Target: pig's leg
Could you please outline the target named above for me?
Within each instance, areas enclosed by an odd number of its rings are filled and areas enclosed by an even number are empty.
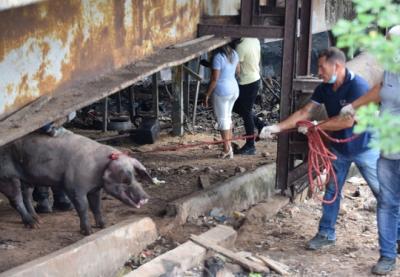
[[[90,235],[92,232],[91,227],[89,223],[88,210],[88,202],[87,198],[86,193],[77,191],[77,190],[72,189],[69,187],[65,187],[65,191],[67,195],[72,202],[79,216],[80,220],[80,232],[84,235]]]
[[[97,191],[90,192],[87,196],[90,208],[94,216],[96,224],[96,227],[100,228],[104,228],[105,226],[105,222],[102,217],[101,210],[101,190],[97,190]]]
[[[25,226],[28,226],[32,228],[38,227],[37,223],[30,213],[27,211],[23,201],[21,190],[21,184],[19,179],[15,178],[7,181],[0,184],[0,190],[8,199],[12,207],[17,210],[20,215]]]
[[[40,219],[35,210],[32,203],[33,199],[32,198],[33,186],[27,185],[28,184],[23,184],[22,187],[22,191],[23,201],[25,206],[27,210],[35,220],[36,222],[40,223]]]

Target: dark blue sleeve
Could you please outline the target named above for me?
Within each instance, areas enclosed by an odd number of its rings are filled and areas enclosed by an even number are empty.
[[[369,86],[367,82],[362,78],[358,76],[356,76],[352,81],[351,89],[347,95],[346,100],[347,103],[350,103],[354,101],[369,91]]]
[[[315,89],[313,94],[312,95],[310,100],[315,103],[319,104],[323,104],[324,102],[322,93],[322,89],[321,85],[322,84],[318,85],[316,89]]]

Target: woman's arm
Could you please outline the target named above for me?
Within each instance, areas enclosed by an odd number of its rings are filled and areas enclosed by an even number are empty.
[[[206,92],[206,97],[204,101],[204,106],[207,107],[208,107],[209,99],[215,88],[218,80],[219,79],[220,71],[218,70],[213,69],[212,71],[210,83]]]

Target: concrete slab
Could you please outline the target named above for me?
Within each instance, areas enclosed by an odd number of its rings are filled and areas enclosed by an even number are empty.
[[[60,277],[81,276],[114,276],[131,255],[139,254],[147,245],[155,241],[158,235],[155,223],[149,218],[134,218],[119,223],[106,229],[100,231],[73,244],[65,248],[7,271],[0,274],[1,277],[38,277],[55,276]]]
[[[169,251],[147,263],[141,266],[137,269],[123,276],[126,277],[151,277],[166,276],[173,271],[175,267],[179,267],[179,271],[184,271],[199,265],[205,258],[207,250],[193,242],[189,241]],[[218,225],[218,226],[200,235],[200,238],[215,242],[220,245],[228,248],[233,246],[237,235],[235,230],[230,227],[222,225]]]
[[[184,224],[188,218],[196,218],[201,215],[207,214],[213,207],[220,207],[227,213],[244,210],[257,203],[268,198],[275,193],[275,162],[258,168],[252,172],[248,172],[240,176],[235,176],[228,179],[218,185],[206,190],[200,191],[187,197],[175,201],[169,205],[167,214],[172,215],[176,215],[176,222],[180,224]]]

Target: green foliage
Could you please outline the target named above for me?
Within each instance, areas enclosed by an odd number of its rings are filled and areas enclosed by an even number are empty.
[[[349,49],[349,56],[352,57],[357,50],[367,51],[376,57],[378,61],[382,64],[385,70],[400,73],[400,36],[391,36],[390,41],[378,30],[383,30],[391,27],[400,24],[400,5],[395,3],[390,0],[353,0],[356,11],[356,18],[350,21],[346,20],[340,20],[336,25],[333,30],[334,35],[338,38],[336,47]],[[356,132],[362,132],[366,130],[370,130],[375,134],[375,138],[372,142],[372,146],[380,149],[384,153],[393,153],[400,152],[400,117],[387,114],[378,115],[378,106],[371,104],[368,106],[360,108],[357,112],[357,119]]]
[[[249,277],[261,277],[263,276],[259,273],[251,273],[250,272]]]
[[[354,131],[358,133],[367,130],[371,130],[375,135],[375,136],[370,145],[375,148],[381,149],[382,152],[386,154],[391,153],[400,153],[400,118],[393,117],[393,116],[387,113],[384,113],[378,116],[378,107],[373,104],[368,104],[370,105],[360,108],[357,112],[357,124]]]
[[[384,67],[387,70],[394,72],[400,72],[400,64],[399,60],[395,61],[393,57],[400,57],[400,37],[394,35],[390,40],[386,40],[385,35],[378,31],[395,25],[400,24],[400,5],[394,3],[390,0],[353,0],[357,14],[355,20],[339,20],[333,30],[334,35],[338,37],[337,48],[349,48],[349,56],[353,57],[355,51],[359,49],[373,54]]]

